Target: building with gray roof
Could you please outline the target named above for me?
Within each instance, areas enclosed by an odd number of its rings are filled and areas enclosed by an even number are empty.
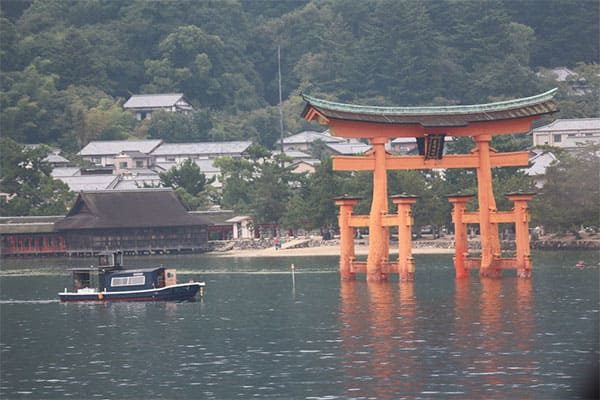
[[[119,176],[115,175],[101,174],[97,175],[63,176],[55,178],[65,183],[69,187],[70,191],[77,192],[95,190],[110,190],[115,188],[119,181]]]
[[[325,143],[338,143],[345,142],[347,139],[331,136],[328,130],[323,132],[309,131],[304,131],[294,135],[292,135],[283,139],[283,148],[285,152],[294,150],[298,151],[309,152],[312,148],[314,143],[318,141]],[[278,148],[282,147],[280,139]]]
[[[132,95],[123,106],[124,109],[133,112],[138,120],[150,119],[153,112],[160,111],[188,113],[194,110],[192,106],[182,93],[169,93],[167,94],[148,94]]]
[[[162,140],[154,139],[156,140],[134,140],[130,141],[126,140],[100,141],[92,141],[89,143],[82,149],[78,153],[83,159],[91,162],[97,165],[104,166],[109,166],[114,165],[114,158],[118,155],[124,152],[139,152],[147,155],[153,152],[156,148],[162,144]]]
[[[52,166],[57,167],[67,167],[70,162],[69,160],[65,158],[58,154],[51,153],[42,160],[46,162]]]
[[[82,156],[105,155],[115,155],[125,151],[138,151],[142,153],[148,154],[155,150],[158,146],[162,144],[162,140],[158,139],[154,139],[150,140],[121,140],[99,141],[90,141],[78,154]]]
[[[539,189],[543,187],[547,181],[545,177],[547,168],[559,162],[557,158],[552,152],[542,151],[534,151],[532,156],[530,156],[529,161],[529,167],[519,170],[526,175],[531,177],[534,181],[534,185]]]
[[[578,119],[558,119],[547,125],[533,129],[532,132],[534,146],[542,146],[547,145],[567,149],[573,149],[586,144],[600,144],[600,118],[580,118]]]
[[[54,178],[66,177],[71,176],[81,175],[81,172],[79,167],[55,167],[51,172],[51,176]]]
[[[357,141],[355,142],[333,143],[327,143],[325,147],[329,150],[330,154],[339,155],[352,155],[363,154],[371,149],[371,145],[368,145]]]
[[[208,142],[186,143],[165,143],[155,149],[152,153],[157,164],[172,162],[178,164],[188,159],[196,160],[203,159],[213,159],[218,157],[229,156],[234,158],[241,157],[244,153],[251,145],[252,141],[230,141],[226,142]]]

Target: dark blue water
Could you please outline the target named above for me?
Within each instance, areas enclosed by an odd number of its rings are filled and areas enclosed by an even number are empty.
[[[339,281],[336,257],[249,259],[232,259],[201,257],[129,258],[129,265],[161,264],[177,267],[180,280],[194,279],[208,282],[205,300],[189,303],[60,304],[55,295],[70,283],[64,268],[91,264],[92,259],[3,260],[0,276],[0,399],[88,398],[133,399],[173,398],[230,399],[264,398],[333,399],[337,398],[414,399],[556,399],[579,398],[590,381],[591,366],[598,360],[599,280],[598,253],[555,252],[534,254],[534,279],[521,281],[508,272],[502,280],[481,280],[476,276],[455,282],[451,256],[417,256],[416,282],[410,284],[395,282],[373,284],[360,281],[345,284]],[[580,258],[589,264],[583,271],[573,267]],[[289,264],[296,264],[294,290]]]

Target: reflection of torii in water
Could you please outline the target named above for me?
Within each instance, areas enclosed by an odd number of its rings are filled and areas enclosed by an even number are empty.
[[[376,107],[337,103],[303,95],[306,105],[302,115],[305,119],[327,125],[334,136],[368,139],[372,146],[370,153],[362,156],[333,156],[333,169],[339,171],[373,171],[373,197],[369,216],[352,215],[352,208],[359,199],[346,197],[339,200],[341,245],[340,270],[343,279],[353,279],[355,272],[366,272],[368,281],[386,280],[388,272],[399,272],[401,280],[412,280],[412,258],[410,246],[410,228],[412,221],[409,208],[398,209],[398,215],[388,215],[387,170],[422,169],[474,168],[477,172],[479,211],[466,213],[464,206],[470,198],[450,197],[455,207],[453,218],[456,228],[460,230],[468,224],[480,224],[481,258],[467,258],[466,236],[456,238],[455,265],[457,277],[467,276],[468,268],[479,267],[481,276],[496,277],[505,268],[516,268],[520,277],[529,277],[531,268],[529,243],[527,203],[534,195],[517,193],[508,196],[516,204],[513,211],[497,212],[492,185],[492,167],[523,166],[528,165],[528,152],[499,153],[489,146],[494,135],[530,132],[532,122],[542,116],[559,110],[554,98],[556,88],[540,95],[520,99],[479,105],[436,107]],[[416,139],[420,150],[420,156],[392,156],[385,151],[385,142],[397,137],[412,137]],[[514,223],[516,232],[516,258],[502,258],[498,230],[498,223]],[[476,146],[470,154],[443,155],[444,137],[449,136],[472,137]],[[354,262],[353,228],[369,227],[369,255],[366,263]],[[398,226],[400,235],[409,234],[408,240],[399,236],[400,256],[396,263],[389,263],[389,226]]]

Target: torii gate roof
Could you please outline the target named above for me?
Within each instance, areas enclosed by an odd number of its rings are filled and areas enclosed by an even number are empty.
[[[314,120],[331,125],[332,120],[376,124],[393,125],[397,126],[406,125],[420,125],[420,130],[431,128],[437,131],[441,128],[450,128],[448,133],[452,134],[452,128],[465,127],[472,124],[500,121],[526,119],[531,121],[542,115],[558,111],[558,105],[554,99],[557,89],[555,88],[546,92],[530,97],[484,104],[449,106],[401,107],[380,107],[340,103],[319,99],[305,94],[301,95],[307,104],[301,116],[308,120]]]

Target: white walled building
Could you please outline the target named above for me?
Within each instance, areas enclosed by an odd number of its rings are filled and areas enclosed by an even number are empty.
[[[207,159],[214,159],[219,157],[228,156],[235,158],[241,157],[246,150],[251,146],[252,141],[231,141],[229,142],[208,142],[186,143],[165,143],[155,149],[152,153],[157,164],[166,163],[172,163],[179,164],[188,159],[194,160]]]
[[[600,118],[583,118],[579,119],[558,119],[547,125],[532,130],[533,142],[533,146],[543,146],[547,145],[566,149],[573,148],[584,145],[588,143],[600,144]]]
[[[89,143],[81,150],[78,153],[83,159],[91,162],[98,166],[111,166],[115,165],[115,157],[116,157],[125,152],[138,152],[148,155],[151,153],[163,143],[162,140],[148,140],[122,141],[117,140],[113,141],[92,141]]]
[[[297,134],[287,137],[283,139],[283,149],[285,152],[292,151],[301,151],[310,153],[315,142],[319,141],[326,144],[333,143],[341,143],[346,142],[346,139],[332,136],[328,131],[321,132],[311,131],[304,131]],[[281,149],[281,140],[279,140],[276,148]]]

